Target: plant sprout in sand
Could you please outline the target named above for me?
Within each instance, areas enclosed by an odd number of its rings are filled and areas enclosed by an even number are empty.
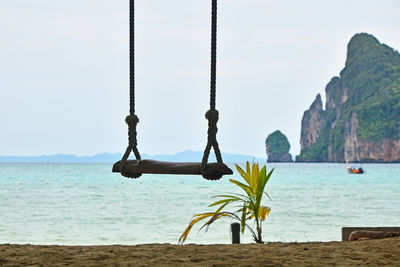
[[[200,229],[207,227],[220,218],[227,217],[231,218],[240,222],[241,228],[241,232],[244,233],[246,227],[249,229],[256,243],[263,243],[262,238],[262,223],[266,218],[270,211],[269,207],[261,205],[262,198],[264,194],[268,196],[265,191],[265,187],[273,172],[273,168],[268,174],[265,165],[260,169],[258,163],[252,163],[252,167],[248,161],[246,162],[246,172],[236,164],[236,168],[239,173],[245,182],[243,183],[232,179],[228,180],[242,189],[246,193],[242,194],[218,195],[213,197],[219,199],[208,206],[211,207],[218,207],[215,212],[211,212],[195,214],[188,226],[179,239],[180,244],[184,242],[193,226],[198,222],[207,219],[207,221]],[[237,204],[237,210],[233,212],[225,211],[222,209],[233,204]],[[255,228],[255,230],[247,223],[253,221]]]

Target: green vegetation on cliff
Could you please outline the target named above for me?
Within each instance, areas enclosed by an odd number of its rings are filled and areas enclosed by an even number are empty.
[[[281,131],[277,130],[271,134],[266,138],[266,146],[269,153],[278,155],[282,155],[288,153],[290,149],[290,145],[287,138]]]
[[[332,79],[326,88],[327,101],[323,116],[324,120],[317,142],[302,149],[301,154],[297,157],[297,161],[344,161],[345,137],[350,131],[353,116],[357,117],[358,125],[357,130],[361,140],[379,142],[387,138],[396,139],[400,138],[400,54],[386,45],[380,43],[374,36],[364,33],[354,35],[349,43],[345,68],[341,71],[340,76]]]
[[[385,138],[395,138],[399,137],[400,100],[400,54],[389,47],[381,43],[371,35],[365,34],[357,34],[350,42],[348,48],[348,55],[345,69],[342,71],[341,76],[344,85],[349,88],[349,103],[345,106],[347,111],[353,110],[358,114],[359,124],[358,130],[361,137],[366,140],[379,141]]]

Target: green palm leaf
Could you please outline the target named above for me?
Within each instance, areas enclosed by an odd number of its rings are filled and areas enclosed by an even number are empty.
[[[216,205],[218,205],[227,203],[237,201],[241,199],[237,198],[232,198],[234,197],[231,198],[223,199],[215,202],[209,205],[208,207],[218,206]]]
[[[248,186],[235,180],[231,179],[229,180],[232,184],[233,183],[242,188],[248,195],[249,196],[251,196],[253,194],[252,189]]]
[[[248,184],[250,184],[250,176],[248,174],[248,170],[246,173],[240,166],[236,165],[235,165],[237,170],[241,176],[246,182]],[[247,165],[249,164],[246,164],[246,171],[247,169]]]

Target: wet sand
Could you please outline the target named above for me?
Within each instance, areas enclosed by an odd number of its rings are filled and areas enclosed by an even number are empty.
[[[46,246],[24,245],[12,245],[8,244],[0,245],[0,266],[130,266],[361,266],[400,266],[400,237],[387,239],[349,242],[320,242],[298,243],[270,243],[262,245],[252,244],[228,245],[193,245],[150,244],[133,246],[110,245],[106,246]]]

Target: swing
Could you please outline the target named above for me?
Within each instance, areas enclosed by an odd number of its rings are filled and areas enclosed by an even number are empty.
[[[135,112],[135,66],[134,62],[135,58],[134,53],[134,0],[130,0],[130,114],[125,120],[128,125],[128,129],[129,144],[121,160],[114,164],[112,171],[117,172],[128,178],[139,178],[143,173],[152,174],[202,175],[206,180],[218,180],[224,175],[233,174],[232,170],[224,164],[222,158],[216,138],[217,130],[218,112],[215,108],[216,84],[216,53],[217,31],[217,0],[212,0],[211,60],[211,81],[210,104],[210,108],[205,115],[208,122],[208,141],[203,155],[202,162],[167,162],[152,160],[142,160],[139,152],[137,148],[137,125],[139,120]],[[209,152],[213,146],[217,161],[216,163],[208,163]],[[132,150],[137,160],[127,160]]]

